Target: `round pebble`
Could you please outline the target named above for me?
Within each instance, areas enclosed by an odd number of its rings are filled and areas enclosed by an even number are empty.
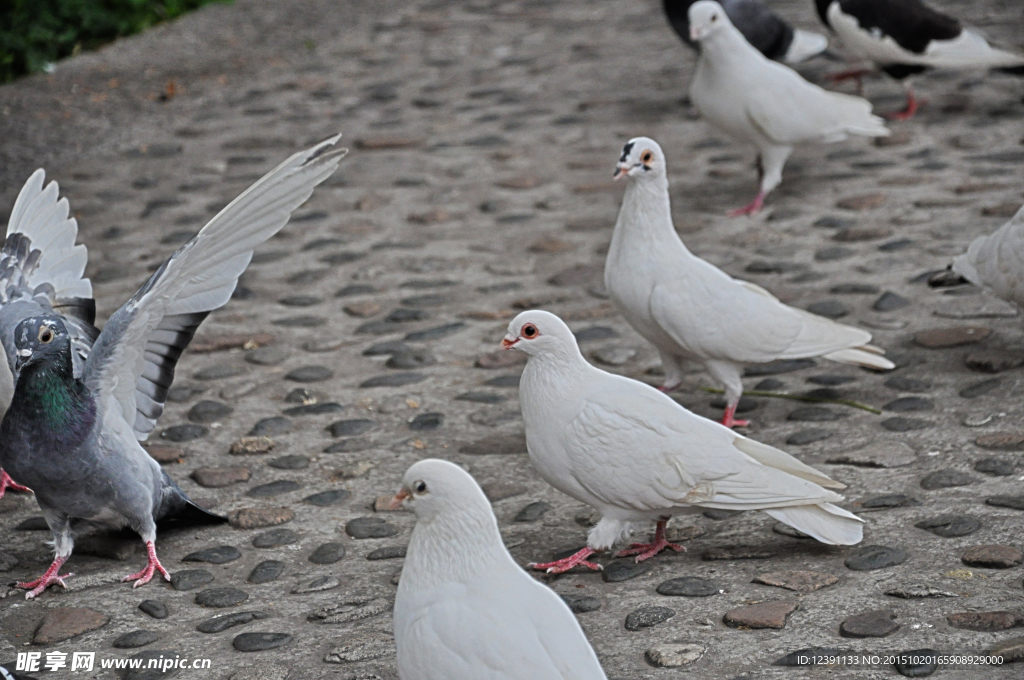
[[[788,445],[800,446],[809,444],[824,440],[833,436],[832,432],[820,429],[809,429],[796,432],[786,439]]]
[[[190,553],[183,557],[181,561],[205,562],[212,564],[224,564],[238,559],[243,555],[236,547],[224,545],[206,549]]]
[[[243,612],[237,612],[216,616],[206,620],[197,625],[197,631],[209,634],[221,632],[230,628],[245,624],[257,620],[268,618],[268,614],[258,611],[247,611]]]
[[[178,591],[184,591],[191,590],[211,582],[214,580],[213,574],[206,570],[200,569],[179,571],[172,574],[171,581],[172,587]]]
[[[273,560],[266,560],[256,565],[245,580],[249,583],[258,584],[268,583],[277,579],[283,572],[285,568],[284,562]]]
[[[624,624],[626,629],[630,631],[636,631],[659,624],[675,616],[676,612],[670,608],[648,605],[637,609],[628,614]]]
[[[167,428],[161,432],[161,438],[176,443],[182,443],[195,440],[205,436],[209,431],[207,427],[197,424],[191,423],[177,425]]]
[[[328,431],[335,437],[349,437],[359,435],[374,429],[377,425],[376,421],[368,419],[353,419],[335,422],[328,426]]]
[[[160,637],[156,632],[144,630],[135,630],[120,636],[111,643],[114,648],[123,649],[139,648],[157,641]]]
[[[959,471],[948,469],[944,469],[931,473],[923,478],[920,482],[921,487],[927,490],[965,486],[975,483],[977,480],[971,475]]]
[[[721,593],[720,587],[710,580],[698,577],[680,577],[665,581],[658,585],[656,592],[663,595],[670,596],[699,597],[707,597]]]
[[[551,507],[548,503],[541,501],[537,501],[529,504],[517,513],[513,521],[520,523],[534,522],[540,519]]]
[[[307,383],[324,381],[333,377],[333,371],[325,366],[312,365],[298,368],[291,371],[285,375],[285,379],[295,382]]]
[[[852,570],[859,571],[875,570],[898,565],[902,563],[907,559],[907,554],[902,550],[885,546],[871,545],[860,548],[845,560],[846,567]]]
[[[232,642],[232,646],[238,651],[243,652],[251,652],[264,651],[281,647],[290,643],[294,639],[292,635],[285,633],[244,633],[235,637]]]
[[[300,535],[291,529],[283,528],[278,528],[266,531],[254,537],[252,541],[253,546],[261,549],[278,547],[297,543],[300,539]]]
[[[436,358],[428,350],[408,350],[397,352],[392,354],[385,363],[386,367],[390,368],[407,370],[430,366],[437,362]]]
[[[343,501],[351,495],[349,491],[344,489],[333,489],[310,495],[303,499],[305,503],[320,507],[326,507]]]
[[[585,595],[573,594],[561,594],[562,598],[573,612],[577,614],[585,613],[598,610],[601,606],[601,602],[597,597]]]
[[[288,418],[281,416],[275,416],[259,420],[248,434],[251,437],[268,437],[285,434],[292,430],[291,422]]]
[[[379,517],[361,517],[349,521],[345,527],[345,532],[353,538],[357,539],[380,538],[395,536],[398,532],[397,528],[389,524],[383,519]]]
[[[139,609],[154,619],[164,619],[168,617],[169,613],[167,606],[161,601],[149,599],[151,600],[145,600],[139,604]]]
[[[299,470],[308,469],[310,462],[310,457],[299,455],[287,455],[268,461],[268,465],[276,469],[289,470]]]
[[[253,487],[247,491],[246,495],[253,498],[268,498],[300,489],[302,485],[292,480],[278,480],[273,482]]]
[[[620,582],[633,579],[650,571],[650,565],[647,561],[638,563],[631,559],[614,560],[605,566],[601,573],[604,581],[609,583]]]
[[[975,533],[981,528],[981,522],[975,518],[961,515],[948,514],[917,522],[914,526],[928,531],[940,537],[949,538],[965,536]]]
[[[229,587],[221,587],[204,590],[196,594],[195,599],[196,604],[206,607],[219,608],[235,606],[247,600],[249,595],[243,591]]]
[[[324,565],[336,563],[344,557],[346,552],[343,544],[335,542],[331,542],[320,545],[308,558],[311,563]]]
[[[427,431],[439,428],[444,423],[444,414],[436,412],[429,412],[417,415],[409,421],[409,429],[415,431]]]
[[[234,409],[224,403],[208,400],[204,400],[199,402],[189,410],[187,418],[194,423],[211,423],[222,419],[232,414]]]

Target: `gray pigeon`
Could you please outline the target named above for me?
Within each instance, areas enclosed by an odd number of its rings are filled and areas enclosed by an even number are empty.
[[[14,480],[32,488],[54,537],[55,560],[41,578],[17,586],[29,590],[27,598],[36,596],[52,583],[65,584],[59,570],[73,550],[72,519],[132,528],[147,544],[148,566],[122,580],[134,580],[136,588],[149,582],[156,572],[170,580],[155,551],[156,521],[185,514],[224,520],[195,506],[138,443],[149,436],[162,412],[177,361],[206,315],[228,302],[256,247],[286,226],[292,212],[307,200],[316,186],[332,174],[347,150],[331,150],[340,134],[289,158],[224,208],[199,233],[170,257],[132,298],[112,315],[87,354],[80,377],[76,375],[73,325],[52,311],[23,319],[13,328],[16,384],[12,401],[0,426],[0,462]]]
[[[6,238],[0,253],[0,344],[5,349],[6,360],[0,356],[0,420],[7,410],[14,392],[14,365],[15,359],[14,328],[22,319],[43,314],[56,314],[66,322],[75,349],[72,354],[76,376],[80,377],[85,358],[99,332],[94,326],[95,308],[90,281],[83,276],[88,257],[85,245],[75,245],[78,224],[69,214],[68,199],[58,199],[59,189],[56,181],[44,186],[45,174],[41,168],[32,174],[20,192],[9,220]],[[27,487],[17,484],[0,468],[0,499],[8,488],[17,491],[30,491]]]

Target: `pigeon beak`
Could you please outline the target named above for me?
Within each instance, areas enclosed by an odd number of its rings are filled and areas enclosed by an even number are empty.
[[[691,26],[690,29],[690,40],[695,42],[699,40],[702,36],[702,32],[699,27]]]
[[[519,339],[509,335],[502,340],[501,345],[501,350],[506,350],[511,349],[518,343]]]
[[[32,350],[28,349],[21,349],[17,351],[16,368],[19,371],[33,354]]]
[[[401,509],[404,502],[411,497],[411,493],[407,489],[402,489],[388,502],[388,509],[393,511]]]
[[[629,166],[624,164],[620,164],[616,166],[615,171],[613,175],[613,180],[617,181],[628,174],[629,170]]]

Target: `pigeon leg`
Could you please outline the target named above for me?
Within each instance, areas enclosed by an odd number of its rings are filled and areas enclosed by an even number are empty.
[[[56,556],[53,562],[44,574],[40,577],[32,581],[16,583],[14,587],[29,590],[26,594],[26,599],[31,599],[39,595],[50,585],[55,583],[67,589],[64,579],[74,576],[73,572],[62,575],[58,575],[60,568],[69,556]]]
[[[884,117],[889,120],[898,121],[905,121],[911,119],[919,109],[919,105],[924,102],[917,99],[912,86],[907,85],[906,90],[907,98],[905,107],[902,111],[885,114]]]
[[[863,82],[863,76],[870,75],[875,72],[870,69],[862,69],[852,69],[832,74],[825,75],[825,79],[835,83],[853,79],[856,81],[858,94],[862,96],[864,91]]]
[[[165,580],[170,581],[171,579],[168,572],[162,565],[156,555],[155,545],[153,541],[146,541],[148,560],[147,566],[142,570],[134,574],[129,575],[123,578],[121,582],[135,581],[133,589],[146,584],[153,578],[155,572],[159,572]]]
[[[557,574],[568,571],[577,566],[584,566],[592,570],[603,570],[603,566],[585,559],[596,552],[592,548],[586,547],[576,553],[564,559],[546,563],[530,563],[527,565],[531,568]]]
[[[636,555],[635,562],[639,563],[656,555],[667,548],[677,552],[686,552],[686,547],[669,542],[665,536],[668,518],[662,518],[657,521],[654,541],[648,544],[638,543],[631,544],[629,548],[618,552],[614,557],[622,557]]]
[[[737,427],[744,427],[749,426],[750,421],[746,420],[736,419],[734,418],[737,406],[735,403],[727,406],[720,424],[730,428]]]
[[[0,499],[3,498],[7,489],[14,491],[27,492],[31,493],[31,489],[25,486],[17,484],[4,470],[0,469]]]
[[[759,191],[754,199],[751,203],[744,207],[728,211],[726,216],[733,217],[756,214],[762,209],[766,196],[765,191]]]

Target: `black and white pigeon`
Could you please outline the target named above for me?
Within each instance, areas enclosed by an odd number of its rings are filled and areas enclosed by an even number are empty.
[[[148,562],[144,569],[123,579],[139,586],[149,582],[156,572],[170,580],[155,552],[156,522],[184,513],[222,520],[194,505],[139,444],[153,431],[162,411],[178,360],[206,315],[228,302],[256,247],[285,227],[292,213],[309,198],[315,187],[332,174],[347,150],[333,148],[340,134],[290,157],[235,199],[164,263],[129,301],[112,315],[88,351],[79,376],[76,372],[75,324],[48,310],[21,320],[13,328],[15,391],[0,427],[0,463],[17,483],[31,486],[54,538],[55,560],[39,580],[16,584],[34,597],[52,583],[65,584],[59,570],[73,549],[72,519],[129,528],[139,533],[147,546]],[[44,258],[41,249],[20,260],[23,274]]]
[[[828,39],[820,34],[797,29],[759,0],[722,0],[721,4],[732,22],[750,43],[769,59],[792,64],[805,61],[823,52],[828,46]],[[698,0],[664,0],[663,7],[671,26],[685,44],[694,49],[699,49],[698,43],[691,38],[688,14],[689,7]]]
[[[909,77],[931,68],[963,70],[970,69],[1004,69],[1024,75],[1024,56],[992,47],[977,30],[963,26],[958,19],[932,9],[919,0],[815,0],[819,17],[838,37],[852,57],[873,63],[874,67],[903,82],[907,96],[906,109],[888,117],[899,120],[909,119],[917,112],[918,104]],[[858,80],[870,71],[857,69],[832,76],[833,81],[854,78]]]
[[[688,9],[692,37],[701,43],[701,52],[690,88],[691,101],[702,117],[726,133],[757,148],[761,179],[758,193],[749,205],[729,212],[732,216],[755,214],[762,208],[766,196],[781,183],[783,168],[795,145],[805,143],[830,143],[845,140],[852,136],[878,137],[890,134],[883,120],[871,114],[872,104],[861,98],[825,90],[809,82],[788,66],[767,59],[747,41],[732,23],[720,4],[711,0],[699,0]]]
[[[32,174],[18,195],[9,220],[6,236],[0,254],[0,341],[6,357],[0,357],[0,420],[9,406],[15,389],[14,372],[15,360],[14,329],[21,320],[46,313],[60,315],[69,331],[73,347],[72,357],[76,376],[80,376],[88,351],[100,331],[94,327],[95,309],[90,280],[84,276],[88,256],[85,245],[76,245],[77,222],[70,214],[67,198],[59,199],[59,185],[52,181],[44,187],[45,173],[40,168]],[[7,489],[28,492],[28,488],[13,481],[7,473],[0,469],[0,499]]]

